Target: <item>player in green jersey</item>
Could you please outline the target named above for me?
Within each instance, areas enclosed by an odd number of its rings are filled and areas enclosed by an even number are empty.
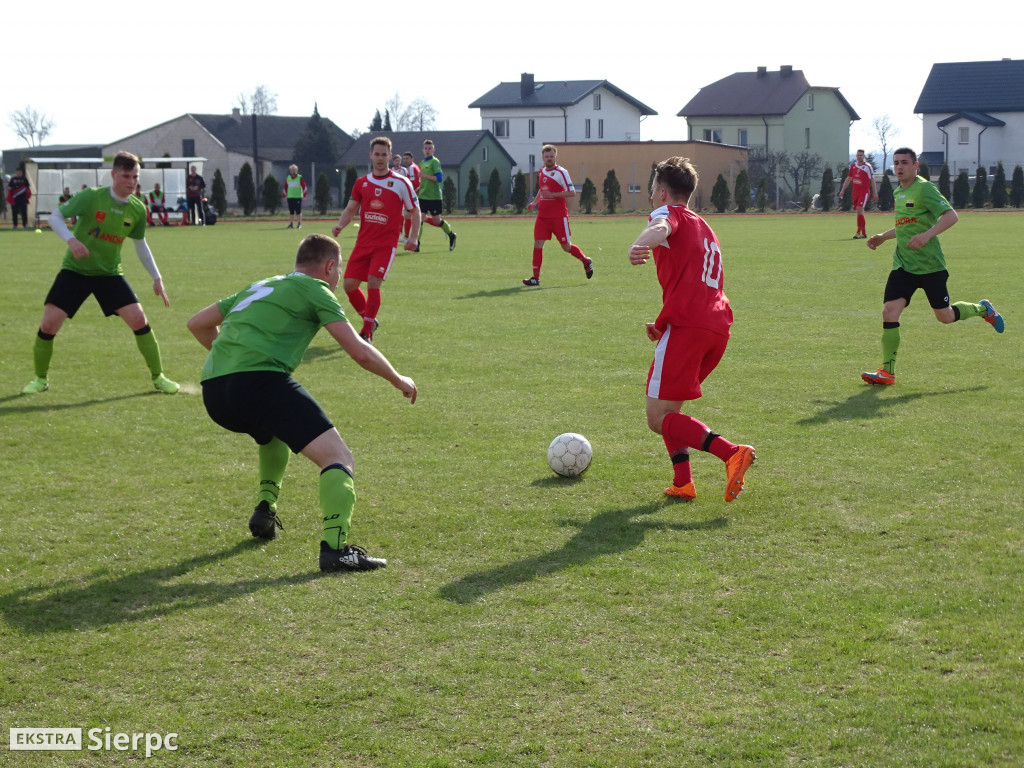
[[[139,159],[128,152],[119,152],[114,159],[111,173],[112,185],[84,189],[51,213],[48,219],[50,228],[69,245],[59,272],[45,300],[43,316],[34,346],[35,378],[21,390],[23,394],[41,393],[49,388],[48,373],[56,335],[66,320],[73,317],[89,295],[94,295],[105,315],[118,314],[134,332],[137,345],[149,369],[155,390],[171,395],[179,391],[179,385],[164,376],[159,347],[140,303],[124,276],[121,260],[121,248],[126,237],[132,239],[139,259],[152,278],[154,294],[161,297],[166,307],[170,305],[160,274],[145,238],[146,208],[142,200],[132,194],[138,186]],[[68,229],[65,219],[77,217],[73,233]]]
[[[450,251],[455,248],[457,235],[442,215],[442,193],[443,171],[440,163],[434,154],[434,145],[431,139],[426,139],[422,148],[424,159],[419,165],[420,173],[420,184],[417,193],[424,222],[432,226],[441,228],[448,238]],[[418,245],[415,251],[420,251]]]
[[[918,288],[923,289],[937,319],[946,324],[980,315],[1000,333],[1004,331],[1004,320],[989,300],[983,299],[976,304],[965,302],[950,303],[947,287],[948,274],[943,253],[937,237],[958,222],[958,216],[936,186],[917,175],[918,165],[916,152],[906,147],[895,150],[893,163],[899,186],[894,194],[896,222],[894,228],[869,238],[866,245],[874,251],[881,243],[895,238],[897,242],[891,271],[885,288],[883,301],[882,366],[875,372],[862,372],[862,380],[872,385],[891,385],[895,383],[895,362],[900,343],[900,315]]]
[[[341,252],[336,240],[314,233],[300,242],[293,273],[264,279],[199,311],[188,322],[188,329],[209,352],[201,375],[204,403],[212,420],[230,431],[249,434],[258,444],[259,483],[256,507],[248,524],[254,537],[274,540],[279,523],[276,504],[291,452],[303,454],[320,468],[319,493],[323,524],[319,563],[321,570],[370,570],[386,566],[386,560],[370,556],[347,541],[355,500],[353,454],[317,402],[291,376],[316,333],[323,326],[357,364],[390,382],[414,403],[418,392],[413,380],[399,374],[379,351],[359,337],[347,320],[335,294],[341,274]]]

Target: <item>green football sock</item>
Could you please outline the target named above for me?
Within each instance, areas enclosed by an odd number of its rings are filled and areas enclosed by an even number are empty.
[[[900,329],[897,323],[896,327],[888,328],[883,328],[882,337],[882,356],[883,362],[882,367],[890,373],[895,374],[895,365],[897,352],[900,345]]]
[[[442,220],[441,227],[442,231],[447,235],[449,235],[452,233],[452,229],[450,225],[446,220]]]
[[[145,328],[135,332],[136,343],[149,369],[151,374],[154,378],[158,376],[163,372],[159,347],[154,333],[148,325]]]
[[[259,475],[260,479],[257,502],[267,501],[272,509],[276,510],[276,505],[285,473],[290,457],[290,450],[286,443],[275,437],[269,443],[259,446]]]
[[[35,373],[36,377],[45,379],[48,374],[48,370],[52,356],[54,343],[53,338],[43,339],[37,334],[34,345],[33,352]]]
[[[986,308],[982,305],[965,302],[956,302],[951,305],[959,312],[959,320],[980,316],[985,317],[988,313]]]
[[[332,549],[341,549],[346,543],[356,498],[353,478],[341,464],[333,464],[322,470],[319,483],[320,504],[323,518],[323,539]]]

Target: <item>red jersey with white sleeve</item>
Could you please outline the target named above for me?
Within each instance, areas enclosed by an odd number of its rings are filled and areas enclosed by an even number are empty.
[[[418,190],[420,186],[420,182],[421,172],[419,166],[415,163],[411,163],[410,165],[405,167],[406,174],[412,183],[414,190]]]
[[[360,207],[360,229],[356,243],[363,248],[394,248],[402,231],[405,210],[415,210],[419,204],[410,179],[390,171],[386,176],[380,177],[370,174],[357,180],[351,194]]]
[[[541,168],[538,174],[539,189],[555,193],[565,192],[573,189],[572,182],[567,171],[562,167],[556,165],[553,169]],[[568,209],[565,197],[548,199],[541,197],[538,201],[538,215],[547,218],[561,219],[567,217]]]
[[[851,164],[849,175],[851,182],[855,187],[859,185],[869,185],[865,188],[870,191],[870,186],[874,174],[872,166],[866,162],[862,164],[855,161]]]
[[[683,205],[667,205],[659,208],[650,215],[650,220],[666,219],[673,231],[665,242],[653,248],[653,255],[663,293],[663,308],[654,324],[662,333],[669,326],[702,328],[728,337],[733,319],[732,311],[724,291],[724,280],[721,250],[715,234],[703,219]]]

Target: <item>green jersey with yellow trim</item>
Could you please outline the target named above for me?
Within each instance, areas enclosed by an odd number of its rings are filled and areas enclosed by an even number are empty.
[[[299,272],[294,272],[287,275],[271,277],[260,281],[235,294],[216,302],[224,318],[202,370],[201,381],[233,373],[252,371],[281,371],[291,374],[300,363],[306,349],[321,327],[332,322],[347,320],[343,310],[327,283]]]
[[[897,244],[893,260],[893,270],[900,268],[911,274],[926,274],[943,271],[946,267],[943,253],[937,237],[932,237],[921,249],[913,250],[907,246],[911,238],[931,228],[943,213],[953,209],[935,185],[921,177],[917,177],[906,189],[899,184],[894,191],[895,209],[895,228]]]
[[[79,217],[72,232],[76,240],[89,249],[89,255],[82,259],[76,259],[69,248],[60,266],[82,274],[124,274],[124,269],[121,265],[121,245],[125,239],[142,240],[145,236],[145,205],[132,194],[126,203],[116,200],[109,186],[94,186],[82,190],[69,201],[58,208],[64,218]]]
[[[58,209],[65,218],[78,217],[73,229],[73,236],[87,247],[89,255],[81,259],[75,259],[69,248],[65,253],[61,268],[91,276],[124,274],[121,259],[121,247],[125,238],[141,239],[145,237],[146,208],[143,202],[132,194],[125,203],[115,199],[109,186],[82,189]]]
[[[426,159],[419,164],[421,175],[420,187],[417,191],[417,194],[420,199],[431,200],[442,200],[441,184],[434,180],[423,177],[422,174],[437,175],[442,173],[442,167],[436,156],[432,156],[428,159]]]

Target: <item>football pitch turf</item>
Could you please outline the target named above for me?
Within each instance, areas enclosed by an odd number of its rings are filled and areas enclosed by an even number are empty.
[[[173,305],[164,309],[129,245],[125,270],[158,337],[168,377],[183,384],[178,396],[156,394],[128,328],[89,301],[57,337],[48,393],[19,396],[32,374],[32,342],[63,248],[52,233],[1,232],[0,434],[6,489],[0,499],[0,765],[135,765],[139,751],[8,752],[9,727],[108,729],[113,733],[176,733],[177,750],[155,752],[154,766],[590,767],[737,766],[1020,766],[1024,760],[1024,574],[1021,471],[1024,466],[1024,280],[1021,213],[967,213],[942,239],[952,301],[990,299],[1007,320],[1001,336],[979,318],[941,326],[920,291],[904,314],[896,387],[869,387],[859,377],[880,364],[881,294],[891,263],[892,242],[873,253],[853,235],[854,215],[713,216],[736,322],[725,358],[686,411],[732,441],[756,445],[758,458],[737,501],[725,505],[723,463],[697,452],[692,462],[699,497],[688,504],[662,496],[672,472],[662,441],[644,423],[644,383],[653,350],[643,331],[661,307],[654,265],[630,267],[626,251],[646,217],[574,218],[573,239],[595,261],[595,278],[549,242],[539,288],[520,285],[530,275],[532,219],[454,219],[458,248],[428,227],[420,254],[400,254],[385,285],[376,344],[421,390],[416,404],[354,363],[322,332],[295,374],[323,406],[355,453],[357,502],[350,539],[389,564],[374,573],[322,574],[316,568],[320,530],[316,468],[293,456],[278,507],[285,528],[272,543],[252,540],[247,529],[257,482],[255,445],[210,423],[202,404],[198,376],[206,354],[184,327],[191,313],[264,277],[289,271],[301,236],[330,230],[333,221],[307,222],[300,232],[269,221],[147,231]],[[593,444],[594,462],[581,480],[559,479],[545,464],[546,445],[567,430],[582,433]],[[893,216],[873,213],[868,231],[888,230]],[[350,227],[340,239],[347,254],[356,234]]]

